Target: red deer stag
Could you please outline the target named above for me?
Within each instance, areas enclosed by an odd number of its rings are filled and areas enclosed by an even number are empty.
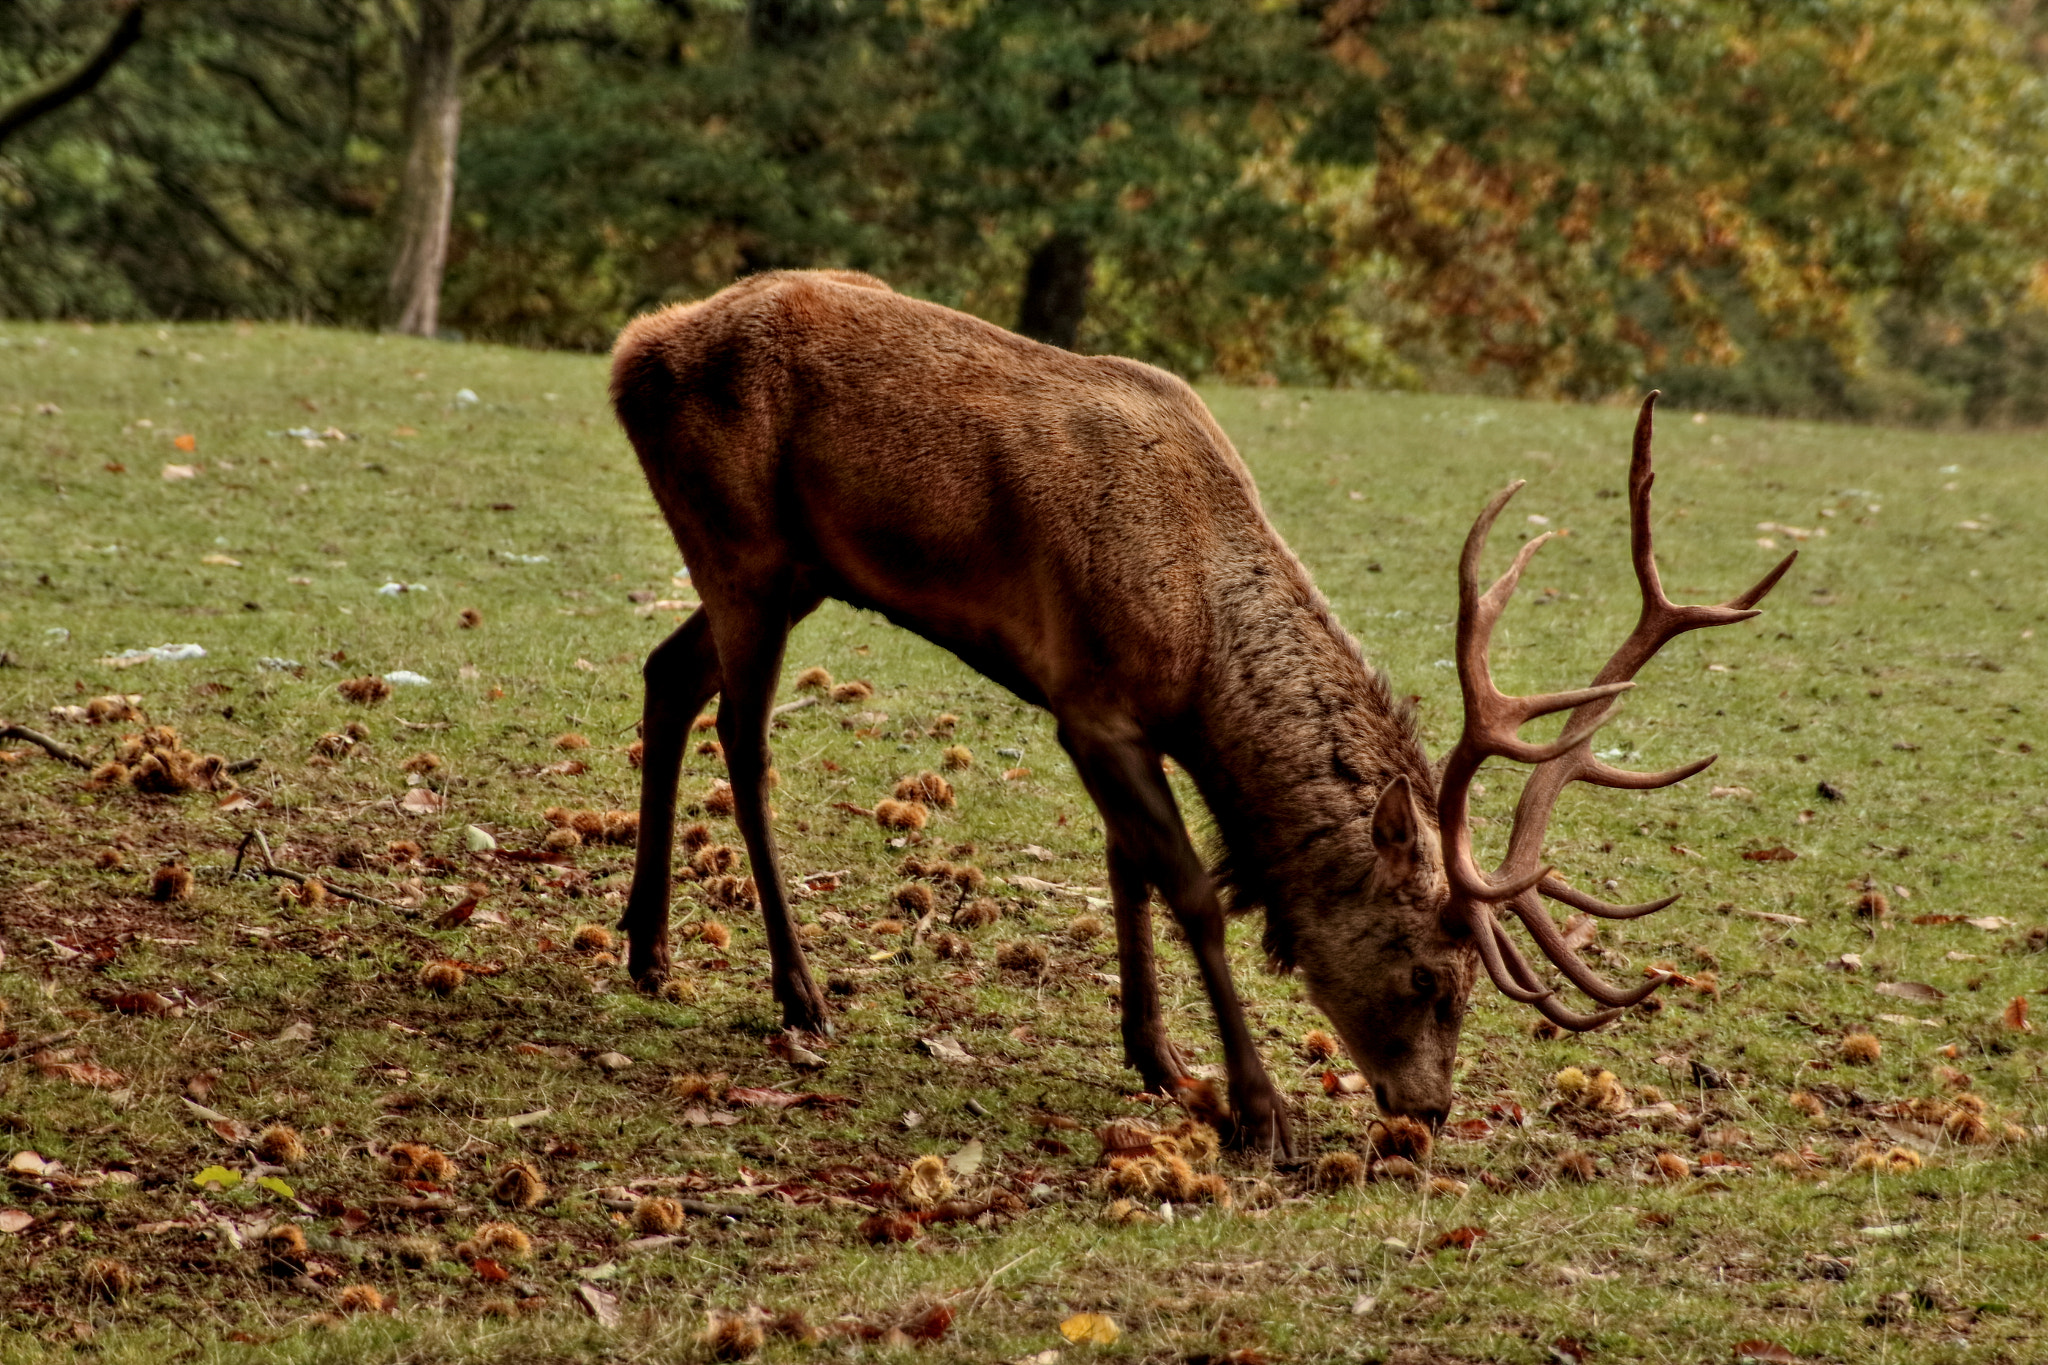
[[[849,272],[768,273],[629,324],[616,346],[611,395],[703,602],[645,666],[643,793],[635,879],[624,916],[631,974],[646,987],[664,976],[675,797],[686,732],[711,698],[771,946],[773,992],[788,1028],[827,1031],[827,1011],[797,937],[767,818],[768,721],[788,631],[828,596],[880,611],[1056,717],[1059,736],[1103,817],[1118,943],[1126,1056],[1147,1086],[1173,1092],[1188,1071],[1162,1026],[1148,902],[1155,889],[1185,931],[1221,1029],[1236,1144],[1290,1155],[1287,1111],[1263,1067],[1228,970],[1220,886],[1189,839],[1160,764],[1169,755],[1189,772],[1220,829],[1234,908],[1264,907],[1266,948],[1277,966],[1296,969],[1389,1112],[1440,1123],[1452,1101],[1451,1070],[1463,1015],[1481,963],[1504,992],[1573,1030],[1597,1026],[1663,983],[1621,989],[1598,978],[1566,945],[1538,897],[1611,918],[1646,914],[1668,903],[1612,907],[1567,886],[1540,862],[1540,842],[1556,795],[1573,780],[1638,790],[1680,781],[1713,760],[1655,776],[1619,772],[1593,758],[1587,740],[1636,671],[1669,639],[1694,628],[1745,620],[1791,560],[1726,606],[1674,606],[1662,593],[1650,549],[1650,404],[1638,423],[1630,490],[1635,566],[1645,599],[1639,624],[1590,688],[1529,698],[1501,695],[1488,674],[1489,636],[1540,536],[1484,594],[1478,566],[1489,528],[1519,483],[1493,498],[1472,529],[1461,562],[1457,660],[1465,701],[1465,730],[1436,779],[1410,715],[1346,633],[1262,512],[1251,476],[1200,400],[1184,382],[1138,362],[1055,350]],[[1532,763],[1504,863],[1489,876],[1474,864],[1467,793],[1487,757]],[[1566,976],[1605,1008],[1586,1016],[1563,1007],[1495,917],[1511,909]],[[1574,711],[1555,742],[1529,743],[1517,731],[1535,716]]]

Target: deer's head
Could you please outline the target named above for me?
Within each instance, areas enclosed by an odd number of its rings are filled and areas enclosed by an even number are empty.
[[[1580,958],[1541,901],[1547,898],[1594,917],[1629,920],[1667,907],[1676,896],[1637,905],[1611,905],[1566,885],[1541,859],[1542,841],[1558,796],[1573,781],[1636,791],[1672,785],[1707,768],[1714,756],[1660,774],[1623,772],[1593,757],[1589,740],[1635,675],[1668,641],[1690,630],[1747,620],[1797,556],[1789,555],[1749,591],[1721,605],[1676,605],[1665,596],[1654,560],[1651,531],[1653,392],[1639,414],[1629,483],[1633,559],[1643,604],[1634,629],[1587,689],[1523,697],[1504,695],[1493,684],[1488,657],[1491,636],[1521,574],[1549,534],[1524,543],[1506,572],[1482,594],[1478,569],[1490,528],[1522,482],[1496,495],[1475,521],[1461,556],[1456,658],[1464,703],[1464,732],[1442,764],[1433,820],[1402,776],[1381,792],[1372,818],[1373,868],[1355,897],[1311,925],[1302,925],[1296,963],[1312,1001],[1330,1018],[1384,1111],[1440,1124],[1450,1108],[1458,1035],[1480,965],[1509,998],[1530,1004],[1558,1026],[1575,1031],[1599,1027],[1668,981],[1659,973],[1628,989],[1605,981]],[[1488,757],[1534,764],[1518,800],[1504,861],[1489,875],[1476,862],[1469,806],[1472,783]],[[1601,1008],[1583,1014],[1566,1007],[1510,938],[1497,915],[1503,908],[1521,921],[1544,956]],[[1549,744],[1524,741],[1518,732],[1531,719],[1570,711],[1563,733]]]

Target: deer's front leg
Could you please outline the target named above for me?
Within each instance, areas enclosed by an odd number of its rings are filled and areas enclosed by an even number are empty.
[[[669,959],[667,935],[674,820],[679,773],[687,737],[695,717],[720,686],[720,669],[707,615],[701,607],[652,652],[644,668],[642,787],[633,885],[620,924],[628,939],[628,967],[632,979],[646,991],[658,988],[668,973]]]
[[[1113,840],[1108,851],[1108,870],[1117,937],[1122,1031],[1127,1062],[1140,1074],[1146,1090],[1173,1096],[1188,1073],[1186,1062],[1167,1034],[1160,1006],[1149,901],[1152,890],[1138,861]]]
[[[1291,1159],[1295,1149],[1285,1105],[1266,1071],[1236,993],[1224,947],[1224,913],[1207,870],[1189,840],[1156,756],[1134,737],[1099,737],[1075,732],[1063,723],[1060,736],[1105,820],[1112,847],[1121,848],[1147,884],[1156,886],[1186,933],[1200,969],[1224,1045],[1233,1121],[1224,1139],[1240,1149]],[[1125,981],[1126,1028],[1132,1028],[1130,981]],[[1119,913],[1119,946],[1123,952],[1124,926]],[[1149,1005],[1156,1026],[1156,993]]]

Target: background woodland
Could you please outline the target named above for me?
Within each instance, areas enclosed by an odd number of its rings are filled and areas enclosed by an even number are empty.
[[[277,318],[598,350],[629,315],[771,267],[848,266],[1061,345],[1136,355],[1193,377],[1597,399],[1659,383],[1683,404],[1728,410],[1937,424],[2036,424],[2048,416],[2048,21],[2024,0],[428,0],[0,0],[0,316],[95,319]]]

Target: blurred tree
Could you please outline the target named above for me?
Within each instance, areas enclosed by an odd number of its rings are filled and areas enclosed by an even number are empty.
[[[146,7],[145,0],[127,0],[118,7],[118,17],[91,51],[70,68],[0,106],[0,143],[15,132],[91,92],[142,36]]]
[[[520,43],[534,0],[378,0],[379,10],[398,46],[404,74],[404,133],[407,148],[398,193],[386,311],[387,325],[399,332],[432,337],[439,328],[440,299],[454,202],[464,80],[502,60]]]

